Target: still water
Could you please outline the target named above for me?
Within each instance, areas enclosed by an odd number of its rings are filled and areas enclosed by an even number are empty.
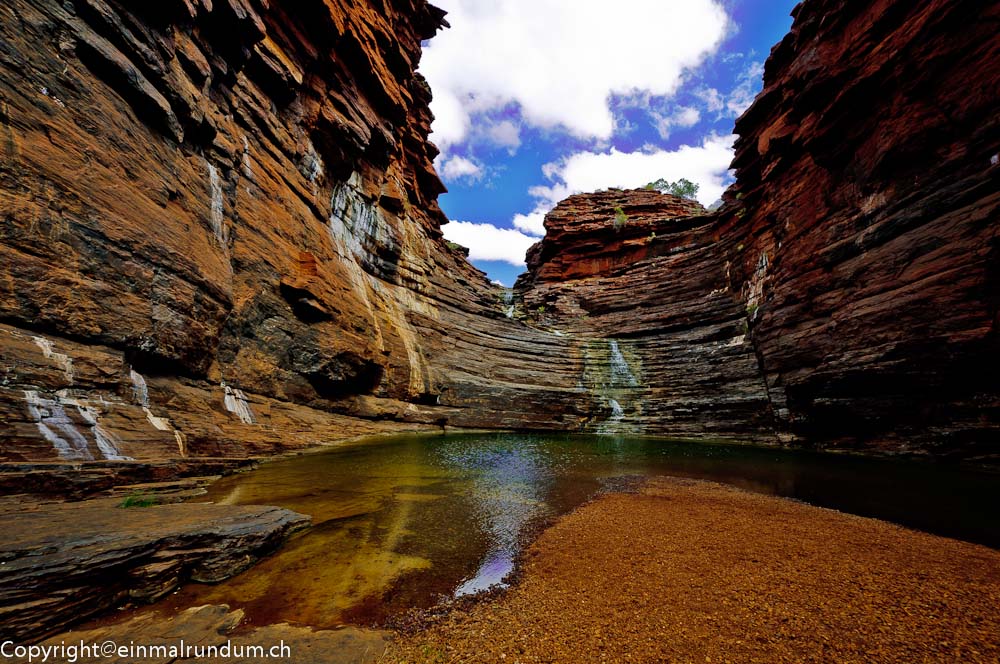
[[[279,505],[312,516],[314,528],[286,543],[280,551],[239,576],[216,586],[188,585],[161,609],[220,602],[244,609],[252,624],[286,622],[326,628],[347,623],[375,624],[410,608],[431,606],[441,598],[476,592],[504,579],[529,536],[550,518],[572,510],[605,486],[621,482],[622,478],[662,475],[707,479],[862,515],[877,517],[932,532],[1000,547],[1000,475],[924,464],[784,451],[732,445],[615,437],[494,433],[395,437],[265,464],[257,471],[221,479],[200,499],[219,503]]]

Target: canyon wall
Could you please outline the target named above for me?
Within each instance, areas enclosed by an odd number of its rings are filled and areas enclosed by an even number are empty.
[[[763,91],[736,124],[735,184],[726,192],[724,208],[713,214],[683,209],[653,192],[612,192],[570,198],[548,215],[545,240],[529,253],[529,272],[520,283],[531,306],[552,303],[563,322],[583,315],[580,332],[625,338],[653,377],[642,398],[645,430],[669,434],[689,427],[764,435],[770,430],[782,443],[873,452],[905,452],[996,461],[1000,456],[1000,153],[1000,37],[1000,4],[978,2],[834,2],[810,0],[796,7],[794,27],[766,61]]]
[[[764,71],[764,90],[736,125],[735,185],[729,192],[730,204],[720,220],[720,233],[739,242],[730,258],[732,286],[744,288],[752,336],[779,428],[802,439],[832,445],[996,458],[1000,452],[1000,324],[1000,114],[1000,3],[963,0],[848,2],[810,0],[799,6],[792,31],[773,51]]]
[[[762,95],[737,124],[736,182],[716,214],[655,191],[611,191],[571,197],[547,216],[547,238],[529,253],[529,271],[512,291],[495,287],[442,238],[434,146],[428,143],[430,90],[416,71],[421,44],[443,25],[443,14],[421,0],[264,2],[260,0],[174,0],[143,9],[115,0],[10,0],[0,11],[0,367],[0,462],[236,457],[270,454],[358,435],[449,426],[651,434],[995,457],[997,422],[997,164],[997,9],[976,2],[803,3],[791,34],[771,53]]]
[[[430,90],[415,70],[423,41],[442,24],[442,13],[422,1],[354,3],[313,0],[292,5],[236,0],[163,3],[152,9],[104,0],[15,0],[2,8],[0,66],[2,265],[0,308],[3,377],[0,381],[0,459],[10,461],[77,461],[268,454],[369,433],[457,426],[558,428],[585,391],[577,385],[582,359],[568,340],[505,317],[502,293],[443,240],[436,196],[444,190],[431,164],[437,150],[428,141]],[[575,418],[589,417],[588,407],[579,406]]]

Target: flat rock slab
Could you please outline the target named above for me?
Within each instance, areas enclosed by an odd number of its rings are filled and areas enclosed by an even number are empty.
[[[83,655],[77,661],[81,664],[117,662],[142,662],[146,664],[167,664],[177,661],[221,661],[244,664],[272,661],[297,662],[310,662],[318,664],[366,664],[380,661],[391,634],[386,631],[348,627],[332,630],[316,631],[307,627],[279,624],[249,629],[239,627],[244,621],[243,610],[231,610],[225,605],[207,605],[188,609],[168,617],[147,611],[125,621],[67,633],[52,638],[40,645],[57,647],[61,644],[113,644],[117,647],[146,647],[146,651],[134,650],[108,657]]]
[[[121,508],[121,499],[101,499],[76,503],[46,504],[0,515],[0,532],[4,533],[0,551],[0,636],[18,641],[38,639],[129,600],[153,602],[186,581],[216,582],[239,573],[273,550],[290,534],[311,524],[307,516],[276,507],[199,504],[176,504]]]

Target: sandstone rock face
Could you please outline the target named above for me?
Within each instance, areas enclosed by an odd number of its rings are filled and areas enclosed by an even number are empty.
[[[530,271],[513,292],[497,288],[443,240],[429,129],[429,89],[415,72],[421,44],[442,25],[442,13],[422,1],[169,1],[149,8],[114,0],[10,0],[0,20],[0,323],[0,462],[96,465],[263,455],[364,434],[452,426],[720,437],[990,456],[997,427],[997,165],[990,163],[998,148],[996,8],[976,2],[805,2],[790,35],[771,55],[763,95],[738,123],[737,182],[718,214],[655,192],[607,192],[570,198],[548,216],[548,236],[529,256]]]
[[[270,2],[170,3],[154,10],[101,0],[17,0],[4,6],[0,68],[2,262],[5,267],[0,292],[3,427],[0,459],[81,461],[266,454],[362,434],[452,424],[547,426],[561,406],[525,416],[512,398],[491,407],[496,391],[512,396],[528,383],[557,403],[567,380],[538,379],[565,343],[514,324],[502,315],[497,289],[442,241],[436,195],[444,190],[430,163],[437,151],[427,142],[429,89],[415,71],[421,40],[435,34],[442,14],[420,0],[385,5],[311,1],[287,8]],[[538,355],[510,361],[523,370],[508,378],[503,355],[522,357],[529,347]]]

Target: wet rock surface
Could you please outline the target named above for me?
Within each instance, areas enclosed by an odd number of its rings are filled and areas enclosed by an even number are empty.
[[[309,518],[288,510],[272,507],[184,504],[147,505],[134,498],[135,506],[125,508],[127,497],[89,500],[81,502],[32,504],[16,508],[6,504],[0,516],[0,528],[6,534],[0,548],[0,623],[3,636],[19,642],[40,637],[128,602],[150,602],[162,597],[186,581],[216,582],[237,574],[280,545],[287,536],[309,526]]]

